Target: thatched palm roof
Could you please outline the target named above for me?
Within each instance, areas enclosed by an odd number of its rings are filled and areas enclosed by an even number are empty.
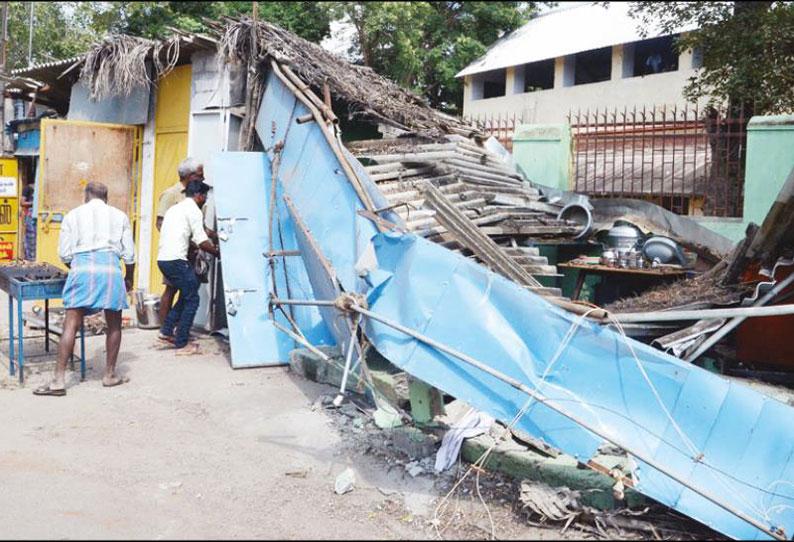
[[[128,95],[136,86],[152,84],[177,65],[186,61],[189,54],[198,49],[218,49],[220,63],[239,63],[252,67],[261,74],[269,70],[271,60],[288,67],[321,96],[326,84],[333,98],[345,103],[351,118],[386,124],[419,135],[437,138],[453,133],[469,136],[480,135],[476,127],[465,123],[460,119],[432,109],[422,98],[366,67],[351,64],[326,51],[320,46],[266,21],[254,21],[248,18],[236,19],[226,18],[221,21],[207,21],[211,35],[190,34],[173,29],[174,35],[167,39],[152,40],[126,35],[112,35],[96,43],[64,73],[80,69],[80,77],[87,86],[93,99],[100,99],[114,95]]]
[[[266,21],[254,21],[248,18],[238,19],[228,18],[221,22],[210,24],[218,36],[220,56],[230,61],[252,63],[264,71],[268,70],[270,59],[287,66],[321,95],[323,87],[327,83],[332,95],[346,103],[352,117],[390,125],[411,132],[418,132],[437,137],[447,133],[470,134],[478,130],[459,119],[432,109],[423,99],[377,73],[369,67],[353,65],[329,53],[320,46]]]

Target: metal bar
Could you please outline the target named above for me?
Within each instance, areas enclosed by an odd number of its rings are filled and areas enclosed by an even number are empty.
[[[643,135],[642,140],[642,148],[641,157],[642,161],[640,171],[640,193],[645,193],[644,187],[645,181],[645,160],[646,138],[645,132],[646,122],[646,109],[643,105],[642,116]]]
[[[357,339],[355,333],[360,324],[361,316],[359,315],[357,319],[356,324],[351,331],[348,348],[346,356],[339,394],[344,395],[350,370],[352,360],[352,356]]]
[[[721,328],[717,330],[692,354],[685,359],[685,361],[692,362],[704,353],[723,337],[744,321],[747,317],[737,317],[724,324]],[[752,306],[762,306],[774,298],[784,289],[794,281],[794,272],[776,284],[769,292],[755,302]]]
[[[612,315],[613,319],[622,323],[631,322],[651,322],[689,320],[700,320],[718,318],[754,317],[777,316],[794,314],[794,304],[788,304],[768,307],[744,307],[720,309],[711,309],[676,311],[659,311],[639,313],[621,313]]]
[[[9,319],[9,340],[10,376],[15,376],[14,359],[14,317],[13,312],[14,301],[13,297],[9,293],[8,297]]]
[[[19,378],[19,382],[22,383],[24,379],[24,362],[23,339],[23,323],[22,314],[23,310],[22,305],[22,299],[20,296],[17,300],[17,307],[18,315],[17,313],[18,325],[18,360]]]
[[[45,352],[49,352],[49,300],[45,298]]]
[[[267,251],[262,253],[264,258],[273,258],[283,256],[299,256],[301,255],[300,251],[295,250],[293,251],[287,251],[280,250],[276,251]]]

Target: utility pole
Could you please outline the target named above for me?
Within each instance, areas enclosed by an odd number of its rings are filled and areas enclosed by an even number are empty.
[[[6,77],[7,43],[7,31],[8,9],[8,1],[2,1],[2,11],[0,16],[2,19],[2,35],[0,38],[2,45],[0,48],[0,75]],[[5,109],[5,89],[6,85],[4,79],[0,79],[0,97],[2,97],[0,101],[0,129],[2,129],[2,150],[4,155],[9,151],[10,143],[9,139],[5,134],[5,124],[6,120]]]
[[[34,10],[35,2],[29,2],[30,7],[29,26],[29,39],[28,62],[28,66],[32,66],[32,57],[33,41],[34,19]]]

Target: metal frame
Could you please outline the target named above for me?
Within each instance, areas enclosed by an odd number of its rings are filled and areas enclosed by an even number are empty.
[[[9,367],[11,376],[15,376],[15,363],[19,368],[19,383],[24,382],[24,338],[23,301],[34,300],[45,300],[45,353],[30,357],[37,357],[49,354],[49,300],[61,298],[66,279],[60,279],[51,281],[38,281],[26,283],[11,280],[7,292],[9,299],[8,303],[9,317]],[[81,360],[81,381],[85,381],[85,331],[84,324],[81,324],[80,332]],[[15,362],[14,335],[14,300],[16,300],[17,308],[17,323],[19,327],[18,342],[18,358]],[[74,355],[71,359],[72,368],[74,366]]]

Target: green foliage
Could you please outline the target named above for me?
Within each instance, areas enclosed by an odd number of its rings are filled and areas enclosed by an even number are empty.
[[[64,2],[60,3],[34,2],[33,62],[44,62],[72,57],[83,51],[92,41],[94,37],[93,29],[86,25],[75,10],[81,2]],[[6,52],[7,70],[28,66],[30,2],[8,2],[8,42]]]
[[[169,34],[168,26],[190,32],[201,32],[206,30],[205,19],[216,20],[223,16],[253,15],[253,2],[205,2],[173,1],[171,2],[109,2],[117,16],[111,27],[114,31],[152,38],[165,36]],[[258,2],[258,17],[270,21],[311,41],[320,41],[329,33],[330,13],[321,3],[304,1],[297,2]]]
[[[332,6],[337,17],[345,17],[355,26],[356,36],[353,52],[359,55],[364,64],[404,86],[424,95],[432,106],[458,112],[462,104],[462,82],[454,77],[458,71],[484,53],[491,44],[504,34],[521,26],[536,10],[536,2],[416,2],[337,2]]]
[[[794,112],[794,2],[675,2],[668,3],[646,2],[633,2],[631,14],[643,22],[645,29],[654,24],[669,32],[674,31],[678,25],[696,23],[700,29],[683,35],[676,41],[679,51],[690,49],[702,51],[703,67],[689,82],[685,90],[685,97],[692,99],[708,96],[714,104],[754,104],[755,114]]]
[[[85,51],[91,43],[110,33],[123,33],[150,38],[170,36],[170,27],[189,32],[202,32],[206,30],[204,19],[217,19],[222,16],[251,15],[253,2],[117,2],[34,2],[34,23],[33,62],[37,63],[71,57]],[[309,40],[318,42],[328,35],[331,18],[330,10],[321,2],[259,2],[258,17],[271,21]],[[9,2],[7,60],[8,70],[27,66],[30,2]]]
[[[348,20],[357,29],[353,51],[362,62],[398,83],[425,96],[431,105],[458,113],[462,104],[462,81],[454,78],[456,73],[487,50],[498,38],[522,25],[536,10],[537,2],[448,2],[417,2],[258,2],[258,16],[281,26],[317,44],[330,34],[330,22],[336,20]],[[109,33],[124,33],[149,38],[164,37],[171,34],[170,28],[193,32],[206,31],[205,19],[215,20],[223,16],[252,15],[253,2],[225,2],[165,1],[112,2],[56,2],[35,4],[34,62],[65,58],[85,51],[91,43]],[[9,31],[9,69],[27,65],[28,2],[10,2]]]

